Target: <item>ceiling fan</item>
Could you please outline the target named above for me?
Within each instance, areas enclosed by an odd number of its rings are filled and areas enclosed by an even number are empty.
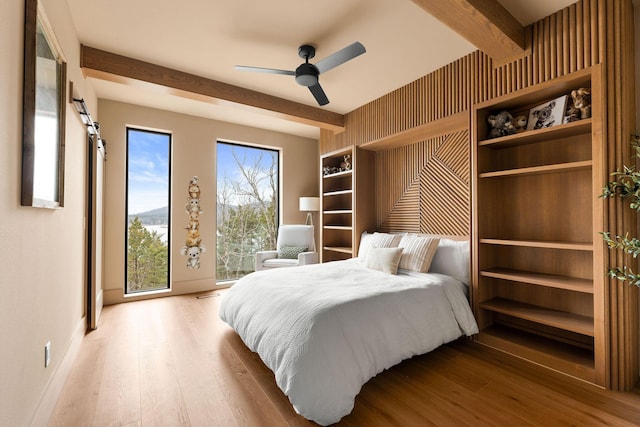
[[[315,47],[308,45],[303,45],[298,48],[298,55],[306,61],[292,71],[268,68],[264,68],[247,66],[235,66],[235,70],[288,75],[294,76],[297,83],[308,88],[320,106],[330,103],[327,97],[319,82],[319,75],[328,71],[366,52],[365,48],[360,42],[356,42],[334,53],[314,64],[309,63],[309,60],[315,56]]]

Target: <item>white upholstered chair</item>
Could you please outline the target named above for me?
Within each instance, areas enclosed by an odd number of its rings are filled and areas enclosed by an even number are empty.
[[[315,249],[314,229],[313,225],[280,225],[278,232],[276,250],[264,251],[260,251],[256,253],[255,264],[255,270],[257,271],[274,268],[289,267],[318,263],[318,254]]]

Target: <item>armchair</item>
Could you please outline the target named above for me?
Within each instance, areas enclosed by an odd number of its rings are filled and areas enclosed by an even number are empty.
[[[256,252],[255,265],[255,270],[257,271],[274,268],[289,267],[310,264],[316,264],[318,261],[318,254],[315,249],[314,229],[313,225],[281,225],[278,230],[277,243],[277,250],[263,251]]]

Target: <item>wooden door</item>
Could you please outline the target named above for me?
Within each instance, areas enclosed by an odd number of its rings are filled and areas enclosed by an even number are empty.
[[[96,330],[103,305],[103,292],[102,288],[103,268],[103,211],[104,189],[104,165],[106,153],[104,143],[101,139],[90,136],[89,183],[89,244],[89,270],[88,281],[89,285],[88,312],[88,327]]]

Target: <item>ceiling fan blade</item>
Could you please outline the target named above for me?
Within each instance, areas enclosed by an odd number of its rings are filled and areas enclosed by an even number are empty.
[[[327,104],[330,102],[329,101],[325,93],[319,83],[317,84],[309,87],[309,89],[318,103],[318,104],[322,106]]]
[[[267,68],[256,67],[246,66],[241,66],[237,65],[234,67],[236,70],[243,71],[258,72],[275,74],[290,75],[295,76],[295,71],[284,70]]]
[[[360,42],[356,42],[319,61],[315,65],[321,74],[340,65],[366,52],[365,47]]]

